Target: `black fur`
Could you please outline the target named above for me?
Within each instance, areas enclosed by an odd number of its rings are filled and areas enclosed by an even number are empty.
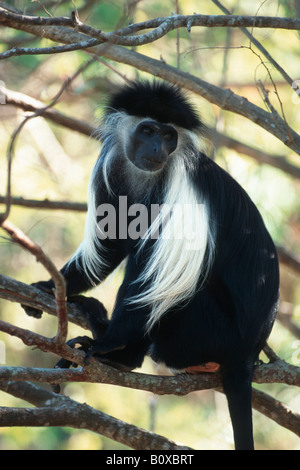
[[[146,82],[133,82],[132,84],[122,88],[119,92],[112,96],[107,106],[107,112],[124,111],[129,115],[141,117],[148,117],[163,123],[172,123],[189,130],[197,130],[201,129],[203,125],[197,113],[181,91],[176,87],[163,82],[155,81],[152,83]]]
[[[104,332],[97,319],[103,312],[103,305],[87,298],[80,303],[80,307],[90,322],[94,340],[87,354],[123,368],[132,369],[141,365],[146,354],[150,354],[155,361],[164,363],[172,369],[184,369],[209,362],[220,363],[224,390],[227,396],[234,432],[236,449],[253,449],[251,405],[251,381],[255,362],[272,328],[276,313],[279,289],[279,275],[277,255],[274,244],[255,205],[237,182],[214,162],[190,144],[189,154],[194,164],[187,164],[190,183],[209,210],[209,218],[214,238],[214,259],[207,279],[200,289],[185,304],[172,307],[145,335],[145,327],[149,314],[149,305],[129,306],[127,300],[147,287],[137,281],[152,251],[148,244],[142,253],[137,253],[137,242],[130,240],[104,240],[105,251],[101,254],[107,264],[104,271],[99,273],[98,282],[105,278],[124,258],[128,258],[124,280],[119,290],[112,318]],[[112,98],[110,104],[116,110],[124,110],[128,113],[179,125],[189,130],[201,127],[201,123],[178,89],[165,85],[154,85],[142,83],[127,87]],[[162,170],[153,177],[150,189],[148,179],[145,185],[147,196],[143,197],[135,193],[135,185],[123,179],[124,157],[119,155],[109,175],[114,184],[114,193],[109,193],[104,183],[102,171],[103,160],[111,147],[108,140],[104,145],[94,176],[95,206],[102,202],[117,205],[117,196],[127,194],[131,203],[141,202],[150,208],[151,203],[164,203],[167,170]],[[80,255],[61,269],[67,281],[68,296],[77,294],[90,288],[92,282],[83,275]],[[54,284],[50,281],[39,286],[49,289]],[[83,349],[89,344],[85,339]]]

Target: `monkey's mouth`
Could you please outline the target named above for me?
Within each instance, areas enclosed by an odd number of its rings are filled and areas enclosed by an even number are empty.
[[[156,155],[155,156],[149,155],[147,156],[143,155],[142,157],[136,158],[131,160],[135,167],[146,172],[154,172],[158,171],[162,169],[166,163],[167,159],[162,156],[161,157]]]
[[[143,162],[143,166],[146,171],[157,171],[163,168],[167,160],[159,158],[144,157]]]

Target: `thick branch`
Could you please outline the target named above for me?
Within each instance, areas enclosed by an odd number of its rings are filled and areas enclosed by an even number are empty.
[[[262,384],[263,383],[283,383],[294,386],[300,386],[300,367],[298,367],[288,363],[281,359],[279,359],[274,362],[270,362],[269,364],[263,364],[256,368],[253,379],[254,382]]]
[[[11,105],[16,106],[26,111],[31,111],[35,113],[38,110],[43,110],[42,116],[50,120],[55,123],[76,131],[88,136],[91,136],[96,130],[95,128],[83,121],[66,115],[57,110],[53,108],[45,109],[45,104],[23,93],[18,92],[10,90],[6,88],[2,87],[1,89],[1,95],[5,97],[5,101],[7,105]]]
[[[267,153],[219,133],[213,129],[208,129],[208,135],[220,146],[224,146],[228,148],[233,148],[238,152],[243,153],[247,155],[261,163],[270,165],[281,170],[295,178],[300,178],[300,168],[290,163],[283,157],[279,155],[277,156],[267,154]],[[67,116],[60,112],[52,108],[51,108],[42,113],[43,117],[49,119],[57,124],[62,125],[72,130],[74,130],[88,136],[97,136],[96,128],[80,120]],[[42,109],[46,106],[41,102],[26,95],[25,94],[2,88],[1,91],[6,100],[6,103],[20,108],[26,111],[31,111],[35,112],[39,109]],[[35,205],[34,205],[31,207],[40,207]],[[20,200],[20,205],[23,203]]]
[[[237,152],[248,156],[252,158],[261,164],[266,164],[281,170],[288,174],[294,178],[300,179],[300,167],[294,165],[288,162],[286,158],[280,155],[272,155],[265,152],[261,150],[248,145],[242,142],[220,133],[212,129],[208,132],[211,134],[216,145],[228,148],[233,149]]]
[[[291,409],[282,403],[261,391],[255,390],[253,394],[253,398],[252,401],[253,407],[280,425],[300,436],[300,414],[291,410]]]
[[[25,380],[57,384],[69,381],[74,382],[87,382],[117,385],[128,388],[132,388],[152,392],[159,395],[170,394],[181,396],[196,391],[214,388],[221,389],[221,378],[219,374],[200,374],[196,375],[180,374],[173,376],[163,376],[132,372],[123,372],[95,361],[91,367],[87,367],[75,369],[53,369],[21,367],[6,367],[4,366],[0,368],[0,380],[8,380],[13,376],[14,380],[20,381]],[[295,386],[300,386],[300,368],[287,363],[280,359],[273,363],[263,364],[256,368],[253,380],[253,382],[261,384],[266,383],[280,383]],[[66,351],[69,358],[69,347]],[[35,336],[29,335],[34,340]]]
[[[103,55],[108,58],[131,65],[139,69],[178,85],[199,95],[224,110],[230,111],[243,116],[260,126],[283,142],[287,146],[300,155],[300,136],[293,130],[287,127],[285,122],[281,118],[277,119],[275,124],[272,115],[249,101],[245,98],[236,94],[229,89],[222,89],[188,73],[177,69],[160,61],[145,56],[134,51],[130,51],[119,46],[112,46],[104,50],[103,48]],[[100,55],[102,46],[95,49]],[[291,134],[292,141],[289,136]]]
[[[0,407],[0,426],[69,426],[74,428],[85,429],[95,432],[135,449],[168,450],[189,450],[189,447],[179,445],[174,442],[154,433],[149,432],[96,410],[86,404],[81,404],[67,397],[58,395],[57,394],[42,390],[38,387],[29,383],[16,384],[14,381],[7,384],[0,383],[0,388],[5,391],[16,396],[26,399],[40,408],[12,408]]]
[[[193,391],[215,388],[221,391],[221,384],[219,374],[202,374],[198,376],[183,374],[173,377],[154,376],[138,373],[126,373],[117,371],[105,365],[94,363],[103,373],[98,381],[94,379],[94,374],[91,367],[77,370],[60,370],[25,368],[16,368],[4,367],[0,369],[0,388],[16,396],[14,391],[10,389],[10,382],[4,382],[12,378],[16,381],[32,380],[36,381],[52,383],[59,383],[67,381],[71,381],[111,383],[147,391],[151,391],[157,394],[165,394],[184,395]],[[275,421],[300,436],[300,415],[266,394],[253,389],[253,407]],[[40,396],[31,393],[29,397],[16,395],[38,406],[43,406],[43,402]],[[55,415],[57,410],[55,401],[59,401],[56,394],[51,402],[46,391],[45,401],[51,405]],[[276,364],[264,365],[272,370],[276,368]],[[21,417],[16,418],[13,413],[13,421],[8,421],[9,425],[14,425],[14,419],[21,419]],[[18,387],[15,382],[14,388],[22,390],[23,381]],[[70,425],[65,420],[55,425]],[[122,382],[123,376],[127,377],[126,383]],[[255,375],[259,375],[260,368],[258,368]],[[38,425],[31,422],[26,424],[29,425]],[[284,376],[278,381],[282,382]],[[130,386],[130,377],[132,380]],[[95,430],[89,427],[88,429]]]
[[[120,46],[104,44],[91,49],[92,52],[119,62],[127,64],[156,76],[167,80],[191,91],[199,95],[223,109],[244,116],[260,126],[279,139],[286,145],[300,155],[300,137],[295,131],[288,127],[283,119],[279,118],[274,121],[273,116],[269,113],[228,89],[224,90],[186,72],[181,71],[160,61],[147,57],[139,53],[127,49]],[[8,26],[23,30],[38,36],[45,37],[63,43],[73,43],[80,42],[84,36],[67,28],[54,26],[45,27],[8,22]]]
[[[65,26],[76,29],[90,36],[106,41],[112,42],[116,44],[130,46],[135,46],[151,42],[156,39],[163,36],[168,32],[178,28],[186,28],[190,31],[192,27],[198,26],[207,27],[236,27],[265,28],[279,29],[300,30],[300,20],[296,18],[257,16],[235,15],[203,15],[199,14],[189,15],[176,15],[152,19],[138,24],[130,25],[125,28],[113,32],[107,33],[84,24],[73,14],[71,18],[65,17],[36,17],[12,12],[3,5],[0,9],[0,22],[6,23],[11,22],[22,24],[42,26]],[[132,33],[146,29],[154,29],[154,31],[136,36],[128,36]]]
[[[279,261],[287,266],[291,269],[296,273],[299,274],[300,272],[300,255],[294,254],[290,252],[285,248],[281,246],[277,246],[276,248],[279,256]]]
[[[39,309],[52,315],[56,315],[56,304],[55,297],[43,292],[39,289],[16,280],[0,274],[0,298],[14,302],[15,302]],[[84,328],[88,328],[87,322],[80,312],[73,305],[68,303],[67,308],[68,317],[70,321]]]

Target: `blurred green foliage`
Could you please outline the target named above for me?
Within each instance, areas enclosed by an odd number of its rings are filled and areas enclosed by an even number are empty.
[[[91,139],[37,117],[27,124],[18,139],[13,166],[13,194],[27,198],[85,202],[89,175],[99,152],[99,145]],[[255,81],[260,78],[269,92],[269,99],[280,112],[280,104],[268,76],[267,66],[277,87],[287,120],[299,132],[300,105],[293,102],[291,89],[269,63],[263,66],[259,58],[249,48],[249,41],[239,29],[211,28],[193,28],[191,34],[180,30],[180,68],[217,85],[228,87],[262,107],[263,103]],[[299,252],[300,216],[299,181],[270,166],[258,164],[255,160],[228,149],[214,146],[214,158],[242,184],[256,202],[276,242],[295,252]],[[225,398],[216,391],[192,393],[185,398],[155,397],[155,432],[199,449],[232,449],[232,434]],[[8,3],[30,14],[45,15],[42,5],[54,16],[69,15],[76,5],[82,21],[105,31],[111,31],[120,26],[160,16],[167,16],[176,11],[176,1],[139,1],[135,10],[128,7],[135,2],[117,1],[28,1],[16,0]],[[0,63],[0,77],[9,89],[22,92],[47,103],[53,98],[66,78],[74,73],[89,57],[83,51],[51,56],[40,55],[15,57]],[[10,219],[42,247],[60,268],[81,242],[85,217],[82,213],[21,208],[13,206]],[[69,86],[56,106],[58,110],[96,126],[107,94],[122,82],[121,74],[130,79],[145,75],[125,65],[104,61],[100,63],[95,61]],[[151,394],[101,385],[76,383],[65,385],[64,392],[81,402],[86,402],[106,413],[148,429],[150,425]],[[0,428],[0,449],[119,449],[123,447],[107,439],[84,430],[48,428]],[[271,154],[284,156],[292,163],[299,166],[299,158],[275,138],[242,117],[221,110],[198,97],[192,96],[206,123],[232,137]],[[292,77],[299,79],[299,45],[297,32],[278,30],[255,30],[255,35]],[[44,270],[28,254],[2,237],[0,244],[1,273],[28,283],[48,277]],[[298,438],[255,411],[254,418],[256,447],[263,449],[300,449]],[[32,351],[18,340],[0,333],[0,340],[6,341],[7,365],[52,367],[56,359],[36,350]],[[295,16],[294,1],[247,1],[230,0],[225,5],[236,14]],[[56,321],[46,315],[39,321],[26,317],[19,305],[1,301],[1,318],[49,336],[55,333]],[[0,178],[5,183],[6,173],[6,150],[12,133],[23,117],[23,112],[11,106],[0,106]],[[281,301],[294,311],[294,320],[299,322],[300,308],[299,278],[285,267],[281,267]],[[141,53],[177,66],[176,31],[156,42],[137,49]],[[49,45],[50,41],[36,39],[20,31],[7,28],[0,30],[0,52],[14,45],[38,47]],[[292,361],[294,336],[277,322],[269,343],[283,359]],[[181,14],[221,14],[212,1],[183,0],[178,2]],[[299,409],[300,400],[294,388],[279,385],[259,386],[294,409]],[[99,296],[111,312],[119,280],[117,276],[96,289],[92,295]],[[2,406],[23,406],[21,401],[0,392]],[[156,371],[148,359],[142,369],[148,372]],[[70,338],[78,333],[78,327],[70,326]],[[5,194],[5,184],[1,183],[1,194]]]

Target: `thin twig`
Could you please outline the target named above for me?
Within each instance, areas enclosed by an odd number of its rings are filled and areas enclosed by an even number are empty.
[[[39,208],[47,210],[63,210],[79,212],[86,212],[87,208],[87,203],[80,202],[60,201],[52,201],[47,199],[41,200],[29,199],[16,196],[11,197],[11,204],[13,205],[20,206],[26,208]],[[6,203],[6,197],[0,195],[0,204]]]
[[[180,34],[179,27],[176,32],[176,46],[177,64],[177,68],[180,69]],[[178,0],[175,0],[176,10],[176,15],[179,15],[179,5]]]
[[[8,164],[7,171],[7,192],[6,199],[7,197],[6,209],[4,213],[0,215],[0,226],[8,217],[10,212],[11,200],[11,175],[12,165],[14,153],[14,148],[16,140],[26,123],[31,119],[42,115],[55,105],[62,95],[65,90],[76,77],[92,63],[95,62],[93,58],[88,61],[79,67],[77,71],[70,77],[65,80],[58,92],[49,104],[39,109],[35,109],[34,113],[29,116],[25,117],[24,119],[14,132],[11,138],[7,153]]]
[[[57,269],[52,261],[45,254],[40,246],[35,243],[26,235],[22,231],[6,220],[2,224],[2,228],[10,235],[12,239],[35,256],[37,261],[41,263],[49,273],[55,285],[55,295],[57,310],[58,324],[57,333],[54,341],[59,344],[65,343],[67,337],[68,325],[66,302],[66,289],[64,277]]]
[[[240,28],[243,33],[249,38],[250,42],[250,47],[252,50],[251,44],[254,44],[264,55],[270,63],[274,66],[287,82],[290,86],[294,86],[294,81],[287,73],[270,54],[265,48],[253,35],[253,29],[256,25],[255,23],[252,27],[252,31],[250,32],[245,28],[247,27],[242,27]],[[213,3],[220,8],[222,12],[228,15],[230,15],[230,11],[225,7],[223,6],[219,0],[212,0]]]
[[[263,97],[263,99],[267,107],[270,111],[274,121],[274,124],[277,125],[281,126],[281,130],[284,131],[284,130],[281,125],[282,121],[277,111],[272,104],[269,98],[269,93],[265,88],[261,81],[262,80],[257,80],[257,83]],[[275,93],[277,97],[280,104],[282,114],[284,122],[285,122],[285,130],[289,136],[289,137],[292,141],[292,136],[290,132],[290,128],[287,122],[282,102],[279,95],[276,85],[268,69],[264,63],[262,61],[262,63],[267,70],[271,81],[274,87]]]
[[[61,46],[53,46],[42,48],[31,48],[15,47],[0,54],[0,60],[4,60],[8,58],[16,56],[29,55],[45,55],[63,53],[85,49],[90,48],[102,43],[103,41],[91,38],[91,39],[77,43],[70,44]]]

